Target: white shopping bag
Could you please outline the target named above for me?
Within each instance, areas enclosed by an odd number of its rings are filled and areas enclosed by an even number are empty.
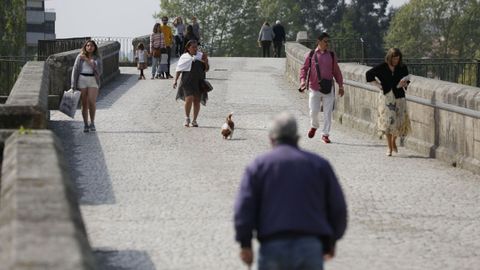
[[[64,91],[64,92],[59,108],[60,111],[64,113],[68,116],[72,118],[74,118],[80,97],[81,96],[81,92],[77,90],[69,89],[68,91]]]

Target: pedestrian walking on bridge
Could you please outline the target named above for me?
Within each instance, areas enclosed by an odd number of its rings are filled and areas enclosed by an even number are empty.
[[[96,109],[96,101],[100,84],[100,77],[102,74],[103,68],[103,64],[99,54],[98,53],[98,47],[94,40],[88,40],[83,46],[80,53],[76,57],[73,68],[71,78],[71,89],[80,89],[81,93],[82,116],[84,123],[84,132],[96,131],[95,123]],[[90,117],[90,125],[89,122],[89,115]]]
[[[260,243],[258,263],[258,270],[297,270],[301,269],[318,270],[323,269],[324,259],[332,258],[335,253],[335,244],[343,235],[346,229],[347,217],[346,204],[342,190],[332,167],[328,161],[317,155],[300,149],[298,145],[297,124],[295,118],[287,113],[282,113],[275,117],[269,131],[269,136],[273,149],[255,159],[245,170],[235,204],[234,212],[235,238],[241,246],[240,256],[243,262],[250,266],[253,262],[252,239],[254,234]]]
[[[186,45],[184,54],[179,58],[176,70],[176,74],[173,88],[176,88],[178,80],[181,75],[181,81],[177,91],[176,100],[180,99],[185,101],[185,119],[184,126],[189,127],[191,123],[191,127],[198,127],[197,118],[200,110],[201,104],[206,105],[208,98],[208,93],[201,90],[201,83],[205,78],[205,74],[209,69],[208,59],[207,54],[198,50],[198,42],[195,40],[191,40]],[[191,122],[190,113],[193,104],[193,118]]]
[[[329,135],[331,127],[331,122],[335,99],[335,86],[333,81],[333,77],[339,86],[339,96],[342,97],[344,95],[343,80],[342,74],[337,62],[337,59],[334,53],[328,50],[330,36],[326,33],[322,33],[317,40],[317,46],[315,50],[305,54],[305,60],[300,72],[300,86],[299,90],[303,91],[308,88],[311,126],[307,136],[312,139],[320,125],[318,116],[322,109],[324,114],[324,123],[322,133],[322,141],[325,143],[331,143]]]
[[[388,149],[386,153],[387,156],[392,156],[392,152],[398,152],[396,141],[397,136],[405,136],[411,131],[410,121],[408,116],[405,95],[409,82],[409,74],[407,66],[402,62],[402,54],[398,48],[390,48],[385,57],[385,62],[371,69],[366,72],[366,78],[367,82],[371,82],[380,88],[379,102],[377,124],[379,132],[386,135]]]

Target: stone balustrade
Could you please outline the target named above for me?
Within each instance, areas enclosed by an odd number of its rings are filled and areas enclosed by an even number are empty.
[[[71,83],[71,74],[75,60],[80,50],[74,50],[56,54],[49,56],[46,61],[49,71],[49,95],[48,99],[49,103],[49,109],[58,109],[59,103],[64,91],[70,89]],[[104,84],[110,81],[120,73],[119,68],[119,60],[120,42],[115,41],[98,44],[98,50],[103,62],[103,73],[101,77],[101,84]]]
[[[48,72],[45,67],[44,62],[34,62],[32,61],[25,64],[10,94],[7,99],[5,104],[0,104],[0,129],[4,129],[17,128],[21,126],[36,129],[43,129],[47,127],[49,116],[47,96],[48,96]]]
[[[37,269],[64,269],[79,270],[96,269],[96,264],[89,244],[74,190],[64,158],[61,143],[50,130],[35,130],[26,133],[15,132],[5,141],[0,183],[0,269],[14,269],[18,270]]]
[[[467,169],[480,174],[480,88],[420,77],[412,76],[412,80],[407,93],[407,104],[412,126],[412,133],[404,139],[406,147],[413,149],[424,155],[445,161],[452,165]],[[345,88],[345,96],[341,98],[337,97],[334,116],[338,123],[375,135],[376,131],[376,125],[379,90],[371,85],[366,83],[365,74],[369,67],[352,63],[341,63],[340,67],[344,78]],[[310,50],[302,45],[294,42],[286,43],[286,75],[290,81],[299,85],[299,71],[303,63],[305,54]]]

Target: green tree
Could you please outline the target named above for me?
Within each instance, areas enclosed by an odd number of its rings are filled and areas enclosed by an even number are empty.
[[[302,24],[305,25],[311,36],[316,36],[320,33],[326,31],[331,31],[333,25],[338,24],[342,19],[345,8],[345,0],[337,1],[339,0],[299,0],[300,10],[300,14],[303,19],[304,20]]]
[[[262,24],[266,20],[271,23],[278,19],[281,20],[286,28],[288,38],[293,39],[298,31],[303,29],[301,16],[298,15],[300,8],[297,2],[293,0],[258,1],[256,0],[214,0],[210,1],[202,0],[172,0],[168,1],[161,1],[160,5],[161,11],[154,16],[159,18],[164,15],[173,16],[181,16],[185,18],[191,18],[194,14],[199,20],[201,25],[202,39],[202,43],[212,47],[214,55],[219,56],[258,56],[257,42],[258,34]]]
[[[24,0],[12,0],[8,1],[1,1],[0,4],[0,56],[17,56],[21,55],[24,49],[25,45],[25,34],[26,28],[25,11]]]
[[[400,8],[393,18],[388,33],[385,38],[385,47],[399,47],[407,56],[418,58],[425,57],[436,58],[434,57],[447,58],[474,58],[479,51],[480,33],[479,27],[480,23],[480,3],[476,0],[411,0],[409,3]]]
[[[346,20],[350,22],[355,33],[360,33],[362,38],[367,45],[366,50],[367,57],[384,57],[383,41],[384,33],[387,31],[389,23],[389,19],[387,15],[387,10],[388,0],[352,0],[351,4],[347,6],[344,16]]]

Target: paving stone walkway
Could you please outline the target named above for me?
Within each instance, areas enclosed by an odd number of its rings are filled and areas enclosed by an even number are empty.
[[[238,258],[238,247],[233,239],[232,211],[234,199],[244,167],[257,155],[268,150],[267,127],[270,117],[285,109],[296,115],[302,132],[300,146],[324,156],[333,164],[346,194],[349,210],[349,224],[345,238],[338,243],[336,259],[326,263],[326,269],[346,270],[357,269],[479,269],[480,257],[480,176],[423,156],[402,147],[400,153],[391,158],[385,157],[385,143],[368,135],[334,124],[331,136],[333,143],[325,146],[318,136],[311,140],[306,137],[309,121],[306,95],[298,94],[295,87],[284,80],[284,59],[236,58],[211,58],[212,69],[207,75],[214,87],[207,105],[201,109],[198,128],[183,128],[183,102],[175,102],[176,91],[172,89],[172,80],[138,80],[136,68],[121,68],[121,75],[112,83],[103,88],[97,104],[97,133],[84,134],[80,109],[73,120],[56,111],[51,112],[50,128],[62,139],[91,244],[102,269],[142,270],[185,269],[247,269]],[[227,114],[233,110],[236,128],[233,140],[222,140],[220,128]]]

